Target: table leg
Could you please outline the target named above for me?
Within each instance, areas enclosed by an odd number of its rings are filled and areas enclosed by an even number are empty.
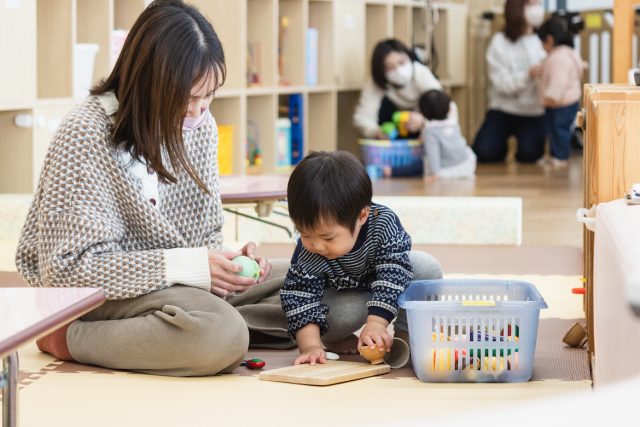
[[[18,357],[17,353],[12,353],[2,359],[2,372],[0,376],[0,380],[3,380],[2,395],[2,427],[16,427],[17,423],[18,377]]]

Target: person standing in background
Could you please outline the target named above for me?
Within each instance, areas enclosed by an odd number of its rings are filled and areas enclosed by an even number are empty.
[[[541,25],[544,19],[544,9],[539,0],[506,0],[504,12],[506,23],[503,31],[495,34],[491,41],[486,54],[490,84],[489,99],[489,110],[473,144],[473,148],[479,162],[503,162],[507,154],[507,141],[510,136],[515,136],[517,140],[516,161],[528,163],[535,162],[542,157],[544,149],[545,130],[544,107],[540,104],[536,79],[540,73],[540,65],[546,55],[539,38],[532,30]]]

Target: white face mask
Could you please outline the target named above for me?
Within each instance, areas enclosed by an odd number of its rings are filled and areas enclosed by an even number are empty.
[[[410,82],[413,74],[413,64],[409,61],[397,67],[393,70],[389,72],[385,75],[386,79],[391,83],[398,86],[404,86]]]
[[[543,6],[540,4],[536,4],[530,5],[525,6],[524,13],[524,17],[528,24],[535,28],[539,27],[543,23],[545,11]]]

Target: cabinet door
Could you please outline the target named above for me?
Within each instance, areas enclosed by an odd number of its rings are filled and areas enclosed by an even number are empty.
[[[5,0],[0,3],[0,52],[2,52],[2,66],[0,66],[0,104],[22,103],[27,104],[35,99],[36,89],[36,0]]]
[[[365,73],[365,33],[364,29],[365,13],[365,6],[364,2],[353,0],[342,0],[334,4],[334,19],[335,31],[334,46],[336,71],[335,78],[336,85],[340,88],[357,88],[362,86]]]

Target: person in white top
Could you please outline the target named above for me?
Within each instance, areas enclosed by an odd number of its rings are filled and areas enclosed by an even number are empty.
[[[504,162],[507,152],[507,141],[510,136],[515,136],[517,140],[516,160],[520,162],[535,162],[542,158],[546,136],[544,114],[544,108],[540,103],[536,79],[540,72],[540,65],[546,55],[539,37],[532,31],[544,21],[544,9],[539,0],[507,0],[505,4],[505,26],[504,31],[494,34],[486,54],[490,84],[489,99],[489,109],[482,125],[476,136],[473,147],[479,162]]]
[[[378,43],[374,49],[371,62],[371,79],[362,90],[359,102],[356,108],[353,119],[354,125],[365,138],[387,138],[380,130],[380,124],[391,121],[394,111],[411,111],[410,118],[407,127],[411,138],[418,138],[424,123],[424,117],[418,112],[418,104],[421,94],[432,89],[442,89],[441,84],[434,76],[428,67],[416,60],[414,55],[401,41],[394,39],[386,39]]]

